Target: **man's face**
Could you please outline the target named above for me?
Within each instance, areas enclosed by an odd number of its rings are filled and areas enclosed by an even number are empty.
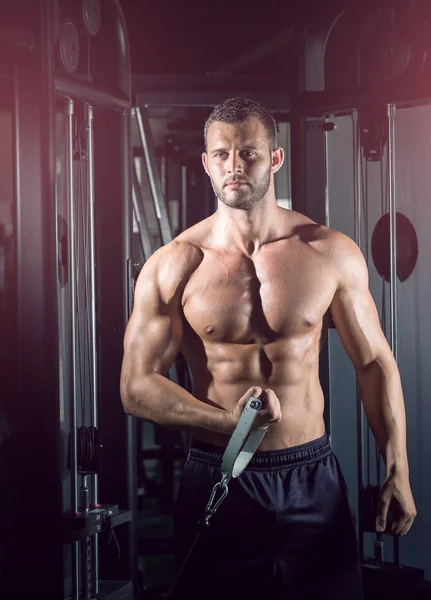
[[[274,166],[273,153],[270,149],[266,130],[262,123],[256,119],[251,119],[242,124],[228,124],[221,122],[213,122],[210,126],[207,133],[207,152],[203,156],[203,164],[210,178],[215,193],[221,202],[230,207],[245,210],[250,210],[258,205],[266,195],[270,186],[272,174],[278,169],[281,164]]]

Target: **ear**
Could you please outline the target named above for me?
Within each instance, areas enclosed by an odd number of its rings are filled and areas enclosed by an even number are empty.
[[[276,148],[272,153],[272,162],[271,169],[272,167],[272,172],[275,173],[280,169],[283,164],[284,160],[284,150],[280,147],[281,148]]]
[[[202,161],[204,169],[208,176],[209,176],[208,167],[208,156],[206,152],[205,152],[203,153],[202,154]]]

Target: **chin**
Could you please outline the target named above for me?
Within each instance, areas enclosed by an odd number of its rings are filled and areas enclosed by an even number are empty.
[[[253,203],[247,198],[241,197],[243,198],[220,198],[221,202],[225,205],[231,208],[242,210],[249,210],[253,207]]]

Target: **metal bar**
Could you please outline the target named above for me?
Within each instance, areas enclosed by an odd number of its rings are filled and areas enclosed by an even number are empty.
[[[281,49],[291,45],[294,40],[295,32],[295,27],[289,26],[278,33],[274,36],[264,42],[252,47],[242,54],[222,64],[216,71],[220,73],[234,73],[249,67],[258,61],[260,61],[264,58],[272,55]]]
[[[397,273],[396,269],[397,259],[397,243],[396,220],[396,203],[395,180],[395,119],[396,107],[392,104],[388,104],[389,135],[388,143],[389,165],[389,185],[388,189],[389,199],[390,231],[390,337],[390,342],[392,351],[397,361],[398,347],[397,316]]]
[[[396,173],[395,135],[396,107],[394,104],[388,104],[388,166],[389,170],[388,177],[389,183],[388,187],[389,201],[390,231],[390,344],[395,360],[398,361],[398,324],[397,317],[398,313],[397,290],[397,232],[396,228],[397,222],[395,177]],[[399,538],[395,535],[393,539],[394,563],[398,569],[400,564],[399,551]]]
[[[77,453],[77,397],[78,367],[77,354],[78,352],[76,331],[77,333],[77,300],[76,295],[77,291],[76,270],[76,250],[74,241],[76,228],[76,220],[75,215],[76,211],[75,200],[74,177],[73,142],[74,130],[74,101],[68,100],[66,108],[67,130],[66,129],[67,143],[67,162],[69,225],[68,238],[69,236],[69,254],[71,305],[72,370],[72,378],[70,426],[71,445],[70,450],[71,484],[71,508],[73,513],[78,513],[78,476]]]
[[[132,169],[131,116],[131,105],[121,114],[120,135],[121,161],[122,178],[123,227],[123,270],[124,302],[123,317],[125,325],[129,318],[129,270],[128,266],[132,251],[133,214]],[[129,415],[126,418],[126,425],[127,447],[126,451],[127,465],[127,499],[128,507],[132,512],[132,520],[128,527],[129,540],[128,547],[128,562],[130,575],[133,581],[134,597],[138,597],[138,564],[137,557],[138,549],[136,519],[137,515],[137,472],[136,435],[137,419]],[[105,8],[110,12],[114,26],[116,47],[118,59],[117,64],[117,79],[120,90],[131,100],[132,96],[130,46],[126,20],[119,0],[111,0]]]
[[[113,90],[75,78],[63,76],[55,78],[55,89],[57,93],[68,99],[85,101],[94,106],[110,109],[115,111],[122,112],[129,110],[131,106],[130,98],[124,92],[117,90]]]
[[[167,186],[167,160],[166,156],[162,156],[161,159],[161,184],[162,192],[165,198],[166,198]]]
[[[175,89],[166,91],[153,91],[151,90],[138,92],[136,96],[136,103],[138,106],[175,107],[202,107],[206,108],[218,105],[226,99],[226,91],[219,90],[209,91],[176,91]],[[284,92],[276,92],[272,93],[262,86],[262,89],[257,91],[247,88],[241,91],[233,92],[231,88],[225,87],[231,91],[232,96],[235,93],[265,105],[269,110],[288,115],[291,102],[291,98],[289,94]]]
[[[93,427],[98,428],[98,369],[97,340],[96,271],[95,224],[95,204],[94,149],[94,107],[84,102],[85,112],[87,143],[87,198],[89,209],[89,238],[90,306],[90,334],[92,378],[91,403],[91,419]],[[88,550],[91,554],[93,581],[96,595],[98,593],[99,573],[99,537],[97,533],[88,546]],[[92,506],[97,506],[99,502],[99,474],[94,474],[91,479],[92,483]]]
[[[162,240],[163,245],[169,243],[172,239],[172,234],[165,199],[162,192],[160,176],[157,168],[154,149],[152,141],[152,137],[147,114],[138,107],[133,111],[136,117],[147,169],[149,181],[157,216],[159,220]]]
[[[57,223],[55,185],[55,145],[54,44],[49,32],[54,30],[49,1],[34,0],[31,4],[31,17],[39,43],[35,52],[12,53],[6,58],[0,50],[2,68],[10,73],[10,83],[1,81],[0,92],[11,118],[12,145],[6,135],[0,141],[13,158],[10,175],[13,179],[13,201],[11,206],[14,229],[14,324],[16,335],[8,350],[16,361],[14,389],[10,391],[9,404],[16,427],[14,434],[16,446],[32,450],[15,454],[13,460],[15,473],[25,472],[27,477],[17,477],[14,483],[14,515],[26,515],[32,531],[31,536],[19,518],[14,518],[14,550],[8,557],[9,576],[2,578],[2,597],[24,597],[46,593],[48,580],[50,589],[61,595],[64,579],[61,537],[62,480],[59,475],[61,438],[60,433],[60,407],[59,332],[57,290]],[[28,491],[43,482],[43,494],[32,494],[32,501],[28,502]],[[27,562],[24,576],[14,576],[22,571],[23,562]],[[1,405],[8,391],[3,386]],[[2,2],[2,8],[16,4]],[[28,13],[20,15],[24,21]],[[26,556],[32,556],[31,561],[26,561]],[[41,551],[40,538],[44,538]],[[44,536],[48,527],[50,535]],[[5,489],[3,478],[0,486]]]
[[[322,115],[329,114],[337,116],[351,114],[352,106],[359,108],[363,106],[378,105],[386,105],[391,102],[395,102],[398,107],[408,107],[429,105],[431,96],[431,87],[429,81],[425,80],[424,86],[412,88],[413,87],[390,90],[385,89],[351,93],[341,91],[333,92],[305,92],[301,93],[298,99],[298,110],[301,114],[312,115]]]
[[[71,316],[71,329],[72,349],[71,354],[72,372],[70,406],[70,461],[71,483],[71,510],[74,515],[78,512],[78,470],[77,447],[77,418],[78,360],[77,355],[78,351],[77,344],[77,290],[76,273],[75,222],[75,214],[76,210],[75,201],[73,145],[74,133],[74,103],[71,99],[67,101],[66,114],[67,123],[66,132],[68,193],[69,225],[68,237],[69,241],[68,255],[68,261],[70,272]],[[72,546],[72,583],[75,600],[79,600],[79,555],[79,543],[75,542]]]
[[[86,119],[87,151],[88,179],[87,197],[89,208],[89,241],[90,283],[90,323],[91,339],[92,385],[91,407],[92,423],[94,427],[98,427],[98,396],[97,373],[97,334],[96,281],[96,269],[95,228],[95,194],[94,171],[94,110],[91,105],[85,104]],[[93,483],[94,487],[93,492],[93,505],[98,503],[97,475]]]
[[[357,109],[352,110],[353,130],[353,159],[354,163],[353,166],[354,188],[354,238],[359,248],[361,243],[360,236],[360,202],[361,192],[360,169],[360,156],[359,133],[359,117]]]
[[[359,386],[356,382],[357,414],[357,464],[358,468],[357,472],[358,488],[358,513],[359,553],[361,561],[365,560],[364,539],[364,510],[363,505],[364,501],[363,488],[363,440],[364,418]],[[354,238],[357,245],[361,246],[360,224],[361,210],[361,195],[360,146],[359,117],[357,109],[352,110],[353,150],[353,173],[354,185],[353,189],[354,205]]]
[[[181,228],[183,232],[187,228],[187,166],[182,164],[181,171]]]
[[[134,207],[136,218],[138,225],[142,249],[146,261],[153,254],[154,250],[152,246],[149,229],[148,229],[144,207],[144,200],[142,194],[142,189],[138,179],[135,161],[133,161],[133,175]]]
[[[325,89],[325,53],[327,43],[332,31],[341,17],[345,14],[345,9],[340,12],[339,9],[328,9],[316,23],[303,27],[302,42],[299,51],[299,87],[300,91],[308,91],[317,92]]]
[[[329,162],[328,131],[325,131],[324,136],[325,134],[325,151],[324,149],[325,155],[325,226],[329,228],[330,226],[330,222],[329,199]],[[328,120],[326,117],[325,121],[328,122]]]

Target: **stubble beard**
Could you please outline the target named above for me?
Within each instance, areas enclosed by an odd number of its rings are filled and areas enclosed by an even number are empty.
[[[247,211],[249,211],[255,208],[259,205],[266,194],[269,188],[271,180],[271,167],[266,171],[256,185],[252,186],[249,184],[236,189],[230,190],[226,187],[220,187],[216,186],[212,178],[210,178],[214,192],[220,201],[225,205],[231,208]]]

